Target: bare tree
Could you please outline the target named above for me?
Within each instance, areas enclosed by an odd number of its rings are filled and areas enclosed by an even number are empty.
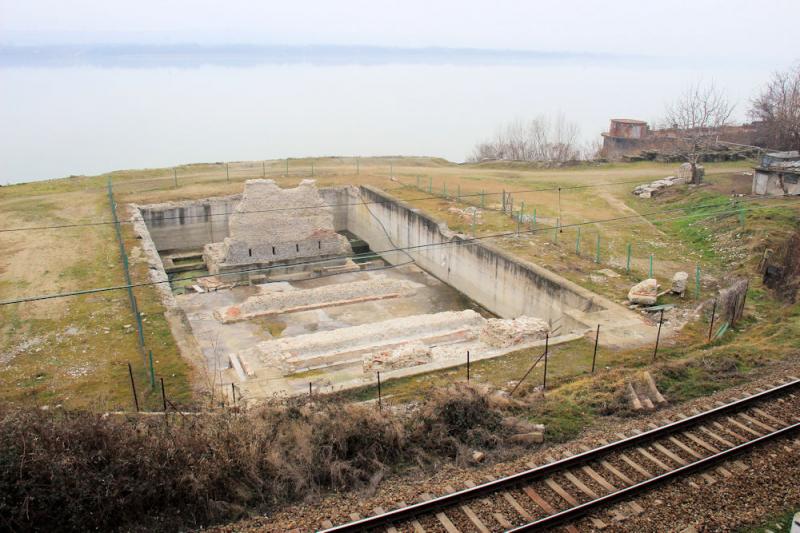
[[[749,115],[753,120],[759,122],[759,142],[763,145],[771,148],[785,150],[800,150],[800,62],[795,67],[785,72],[776,72],[759,95],[752,100]]]
[[[553,122],[547,116],[539,116],[527,122],[518,119],[500,127],[493,140],[481,142],[476,145],[469,160],[478,161],[490,159],[495,160],[562,162],[579,159],[582,155],[579,144],[579,130],[576,124],[567,121],[563,114],[558,114]]]
[[[705,86],[698,83],[690,87],[676,100],[667,106],[664,121],[672,128],[676,129],[676,147],[679,154],[691,165],[692,177],[692,182],[696,184],[700,182],[700,175],[697,169],[698,164],[702,156],[714,143],[719,130],[729,123],[734,107],[723,93],[717,90],[713,83]]]

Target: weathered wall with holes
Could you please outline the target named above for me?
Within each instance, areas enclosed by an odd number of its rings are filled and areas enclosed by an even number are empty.
[[[569,311],[574,310],[584,314],[604,310],[610,302],[547,270],[514,257],[485,241],[470,241],[466,236],[452,232],[445,226],[405,204],[369,187],[339,189],[335,203],[347,206],[347,228],[367,242],[372,250],[381,254],[389,263],[398,264],[413,259],[418,265],[499,316],[509,318],[525,315],[539,317],[553,324],[560,321],[566,330],[587,328],[587,324],[579,323]],[[406,251],[389,251],[397,248],[411,248]]]

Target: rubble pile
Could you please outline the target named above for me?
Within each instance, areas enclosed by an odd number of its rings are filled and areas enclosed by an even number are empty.
[[[540,319],[527,316],[522,316],[515,319],[488,319],[485,324],[481,329],[479,336],[480,341],[492,347],[507,347],[542,339],[549,333],[549,328],[548,323]]]
[[[633,194],[641,198],[650,198],[659,194],[668,188],[678,185],[689,183],[690,179],[674,176],[669,176],[649,183],[640,185],[634,188]]]
[[[384,350],[372,353],[364,357],[363,364],[363,369],[364,373],[403,368],[429,363],[433,360],[433,356],[431,348],[419,342],[414,342],[402,346],[393,350]]]
[[[628,294],[628,300],[632,303],[642,305],[652,305],[656,304],[658,295],[658,284],[656,279],[650,278],[638,283],[631,288]]]

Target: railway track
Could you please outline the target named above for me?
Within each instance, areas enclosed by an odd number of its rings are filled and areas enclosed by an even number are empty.
[[[629,436],[619,434],[620,440],[559,459],[548,457],[549,462],[503,478],[491,480],[459,490],[448,487],[448,494],[436,497],[423,493],[423,501],[388,511],[378,508],[373,516],[349,515],[352,521],[335,526],[329,521],[324,522],[322,533],[373,531],[428,533],[435,532],[454,533],[508,531],[543,531],[559,526],[576,533],[575,521],[589,514],[593,529],[604,529],[608,524],[596,516],[599,510],[608,510],[611,521],[625,520],[625,516],[644,512],[634,497],[661,484],[692,473],[699,473],[701,483],[714,484],[718,479],[735,476],[729,469],[748,468],[735,457],[769,441],[800,434],[800,379],[790,377],[788,381],[728,403],[657,425],[651,423],[649,430]],[[799,440],[792,443],[800,450]],[[692,481],[695,490],[701,487]]]

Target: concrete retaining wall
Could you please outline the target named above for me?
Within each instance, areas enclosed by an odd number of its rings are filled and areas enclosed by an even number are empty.
[[[227,197],[213,198],[197,201],[175,202],[138,206],[149,231],[151,237],[159,252],[202,249],[205,244],[213,242],[221,242],[228,234],[228,214],[234,210],[240,199],[239,195]]]
[[[610,302],[553,273],[534,264],[517,259],[485,241],[470,241],[466,236],[456,233],[410,206],[370,187],[339,189],[335,203],[347,206],[347,228],[367,242],[373,251],[380,252],[387,261],[394,264],[409,261],[409,254],[420,267],[442,280],[499,316],[509,318],[526,315],[542,318],[554,325],[560,321],[565,329],[584,328],[589,325],[580,323],[564,312],[574,310],[585,313],[605,310]],[[394,248],[410,248],[407,252],[385,252]]]

